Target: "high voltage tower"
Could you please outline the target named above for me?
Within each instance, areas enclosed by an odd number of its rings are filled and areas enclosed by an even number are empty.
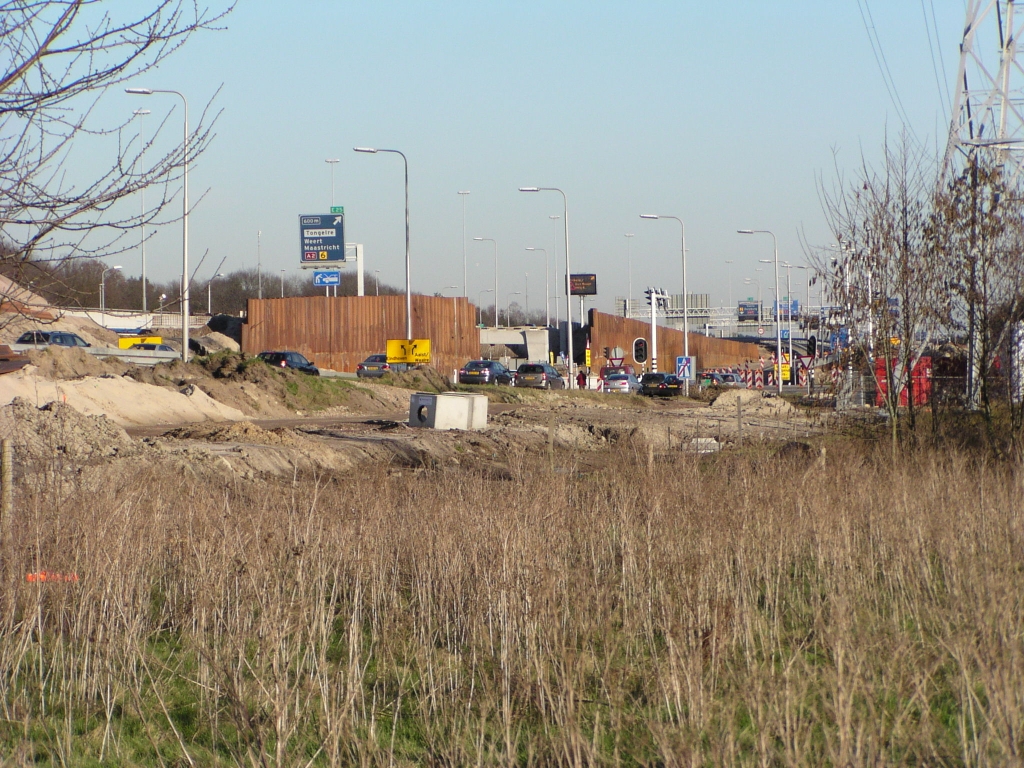
[[[965,23],[951,109],[951,120],[944,160],[940,173],[940,183],[961,168],[964,159],[980,150],[993,153],[998,164],[1004,165],[1008,181],[1016,180],[1024,168],[1024,71],[1018,58],[1017,40],[1024,22],[1024,12],[1015,15],[1015,0],[967,0]],[[998,53],[998,62],[992,60],[992,52]]]

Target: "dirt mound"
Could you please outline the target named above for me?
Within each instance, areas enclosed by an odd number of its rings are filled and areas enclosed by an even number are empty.
[[[390,373],[382,377],[382,383],[404,388],[432,392],[442,392],[454,390],[453,382],[436,369],[430,366],[425,366],[398,373]]]
[[[12,402],[0,409],[0,434],[13,440],[17,457],[48,461],[63,457],[71,459],[78,463],[103,460],[112,457],[136,455],[141,449],[122,428],[104,416],[86,416],[64,403],[52,402],[38,408],[24,398],[15,398]]]
[[[267,430],[247,420],[226,425],[192,425],[170,431],[165,436],[180,439],[187,439],[221,443],[246,443],[260,445],[281,445],[294,446],[300,443],[294,432],[284,429]]]
[[[92,355],[80,348],[47,347],[41,350],[27,352],[30,362],[37,367],[36,375],[52,380],[72,380],[92,376],[114,375],[119,377],[128,369],[127,365],[112,358],[102,359]]]
[[[766,396],[761,390],[739,389],[732,389],[721,392],[711,405],[712,409],[719,410],[736,411],[737,403],[741,403],[744,410],[755,411],[762,414],[777,416],[793,412],[794,408],[788,401],[776,396]]]
[[[194,338],[211,354],[224,351],[240,352],[240,345],[235,340],[221,333],[213,331],[209,331],[205,333],[201,332]]]

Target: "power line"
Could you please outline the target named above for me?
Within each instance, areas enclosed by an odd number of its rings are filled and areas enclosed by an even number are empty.
[[[867,0],[857,0],[858,6],[876,61],[887,91],[901,121],[914,133],[913,127],[903,106],[887,63],[881,43]]]

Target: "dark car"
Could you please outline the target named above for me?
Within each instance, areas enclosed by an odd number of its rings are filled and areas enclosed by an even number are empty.
[[[663,373],[646,373],[641,379],[641,394],[648,396],[677,396],[683,394],[684,389],[682,380],[673,374]]]
[[[75,333],[60,331],[50,331],[34,330],[23,333],[14,344],[42,346],[52,345],[66,347],[88,347],[92,346]]]
[[[407,370],[407,364],[403,363],[387,363],[387,354],[375,354],[370,356],[356,366],[356,375],[360,378],[379,378],[388,373],[399,373]]]
[[[486,360],[475,360],[469,362],[460,369],[458,379],[460,384],[495,384],[512,385],[513,375],[501,362]]]
[[[550,365],[546,363],[525,363],[520,365],[516,373],[515,386],[549,389],[565,389],[565,379]]]
[[[301,354],[293,351],[266,351],[260,353],[258,357],[268,364],[277,367],[288,368],[319,377],[320,373],[318,368]]]
[[[176,352],[177,350],[167,344],[143,342],[132,345],[129,350],[155,351],[172,352]]]

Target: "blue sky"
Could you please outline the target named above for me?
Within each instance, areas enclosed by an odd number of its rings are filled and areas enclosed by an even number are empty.
[[[345,207],[349,241],[364,243],[367,270],[396,285],[404,285],[404,213],[401,157],[353,153],[352,146],[397,147],[410,158],[412,290],[431,293],[462,282],[462,190],[471,190],[466,205],[470,296],[494,284],[492,245],[471,240],[476,235],[498,240],[500,301],[529,282],[530,306],[543,302],[544,263],[527,245],[553,250],[554,230],[548,215],[563,213],[559,194],[519,194],[518,186],[558,186],[568,195],[572,269],[598,274],[598,306],[607,310],[627,289],[627,233],[632,233],[633,297],[649,284],[681,292],[679,229],[674,221],[640,221],[645,212],[680,216],[687,224],[689,289],[727,303],[731,260],[733,301],[757,292],[740,285],[771,252],[771,238],[737,236],[737,228],[771,229],[778,235],[781,258],[804,264],[800,235],[818,246],[830,242],[815,180],[855,171],[863,156],[874,161],[886,134],[897,135],[901,125],[876,61],[857,0],[712,3],[677,2],[302,2],[288,6],[266,0],[242,0],[223,31],[196,37],[181,53],[132,85],[182,90],[195,114],[220,86],[216,139],[189,176],[192,198],[206,192],[190,219],[192,261],[210,251],[197,278],[206,279],[224,256],[224,271],[256,265],[256,231],[262,231],[263,270],[274,277],[299,265],[298,215],[329,210],[332,178],[325,158],[335,158],[336,202]],[[921,2],[873,3],[869,7],[900,99],[916,135],[931,147],[943,143],[948,117],[933,65]],[[935,2],[938,43],[947,82],[955,73],[964,13],[962,3]],[[180,272],[180,227],[160,230],[146,251],[152,279],[170,279]],[[153,124],[175,105],[173,99],[109,93],[105,109],[151,108]],[[136,253],[117,256],[128,274],[138,274]]]

